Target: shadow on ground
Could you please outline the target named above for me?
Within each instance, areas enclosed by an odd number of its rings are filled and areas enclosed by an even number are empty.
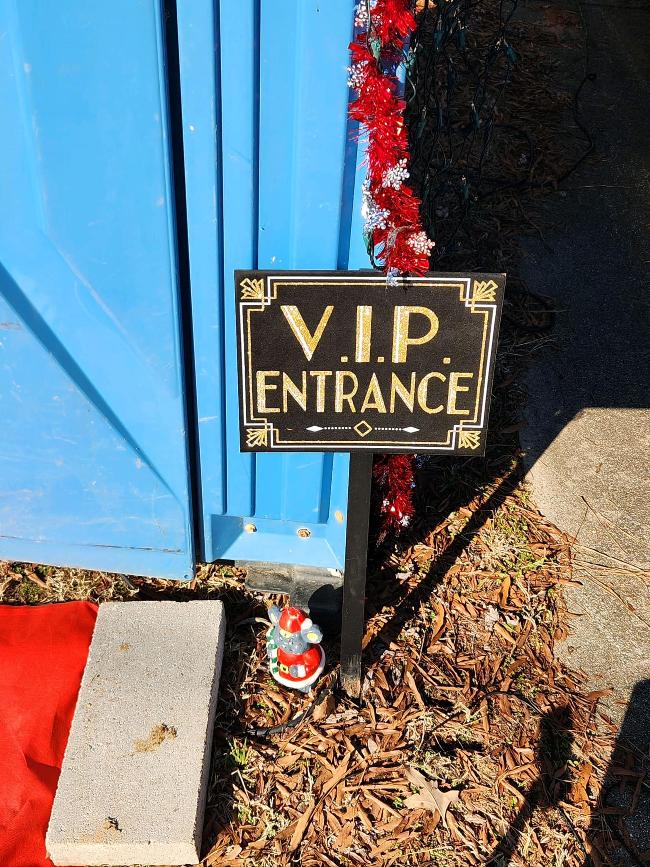
[[[644,680],[637,683],[633,690],[620,728],[589,833],[589,837],[597,853],[604,859],[609,856],[612,864],[623,867],[646,865],[650,859],[650,786],[648,782],[648,771],[650,767],[650,722],[647,711],[650,701],[650,680]],[[592,865],[593,861],[587,859],[585,865]]]
[[[510,863],[510,859],[518,847],[527,824],[536,810],[558,807],[567,794],[567,766],[573,755],[573,724],[571,710],[567,707],[558,707],[541,717],[537,760],[539,775],[528,791],[525,802],[512,822],[507,832],[495,848],[488,862],[505,866]]]

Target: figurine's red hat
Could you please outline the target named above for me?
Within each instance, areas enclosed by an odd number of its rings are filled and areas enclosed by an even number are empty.
[[[279,620],[279,626],[280,628],[293,634],[300,632],[302,628],[309,628],[311,625],[311,621],[303,611],[295,607],[287,607],[282,610]]]

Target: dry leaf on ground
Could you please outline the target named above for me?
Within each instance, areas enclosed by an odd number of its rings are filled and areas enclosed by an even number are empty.
[[[419,772],[409,767],[405,774],[410,783],[419,789],[418,794],[413,794],[404,800],[404,805],[411,809],[423,809],[439,813],[444,826],[447,827],[446,813],[450,805],[459,800],[460,790],[442,791],[433,783],[428,780]]]

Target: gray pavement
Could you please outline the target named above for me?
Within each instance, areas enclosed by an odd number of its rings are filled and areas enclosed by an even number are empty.
[[[584,122],[594,137],[596,151],[547,202],[544,241],[525,239],[522,273],[530,289],[554,298],[557,311],[553,346],[542,351],[531,364],[527,380],[528,393],[527,426],[522,435],[534,498],[544,514],[562,529],[576,537],[576,573],[584,587],[568,592],[569,607],[575,615],[571,636],[561,651],[573,667],[584,669],[596,687],[610,686],[615,691],[607,706],[614,717],[625,724],[625,736],[647,752],[650,733],[650,673],[650,295],[650,53],[647,37],[650,26],[650,3],[591,3],[570,7],[581,12],[588,43],[587,69],[598,77],[585,85],[581,105]],[[575,65],[566,72],[578,82],[585,70]],[[527,3],[529,15],[540,4]]]
[[[557,59],[577,86],[586,71],[597,73],[595,82],[584,85],[582,116],[595,141],[595,152],[545,205],[545,243],[526,239],[521,271],[531,290],[553,297],[557,311],[553,346],[536,356],[528,371],[527,428],[521,433],[534,497],[542,512],[560,528],[575,537],[575,575],[583,584],[567,593],[569,609],[573,614],[571,634],[559,651],[570,665],[586,672],[594,689],[609,687],[614,691],[604,706],[620,727],[618,741],[635,749],[646,766],[650,757],[650,434],[650,63],[650,2],[624,3],[559,1],[580,14],[586,39],[586,70],[576,52],[560,53]],[[621,819],[632,848],[641,853],[650,850],[650,789],[643,788],[634,813]],[[610,857],[621,867],[638,863],[628,846],[615,846]],[[605,786],[607,805],[625,808],[618,787]],[[523,14],[536,15],[544,4],[529,0]]]

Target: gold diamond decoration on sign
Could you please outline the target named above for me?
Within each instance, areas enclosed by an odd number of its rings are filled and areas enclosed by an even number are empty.
[[[372,426],[368,424],[364,419],[354,426],[354,431],[361,437],[365,437],[373,430]]]
[[[241,300],[263,300],[264,296],[264,282],[263,278],[253,279],[247,277],[242,280],[240,284],[241,292]]]
[[[262,428],[248,429],[246,432],[246,445],[251,448],[263,446],[267,446],[268,442],[267,435],[269,430],[266,427]]]
[[[496,294],[497,285],[493,280],[483,281],[474,280],[472,302],[494,302],[496,299]]]
[[[480,445],[480,439],[481,433],[478,431],[463,431],[461,430],[459,434],[459,447],[462,448],[477,449]]]

